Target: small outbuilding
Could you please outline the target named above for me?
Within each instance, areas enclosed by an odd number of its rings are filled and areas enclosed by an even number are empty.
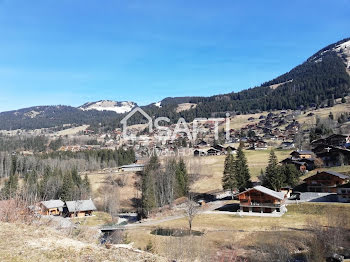
[[[59,200],[55,200],[41,201],[39,204],[40,210],[40,214],[43,215],[61,215],[63,211],[64,203],[63,201],[58,199]]]

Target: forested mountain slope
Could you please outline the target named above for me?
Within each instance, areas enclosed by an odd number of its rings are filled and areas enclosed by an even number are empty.
[[[196,117],[224,116],[226,112],[233,112],[244,113],[278,109],[294,109],[322,104],[331,99],[338,98],[348,95],[350,91],[350,37],[323,48],[313,55],[303,63],[284,74],[259,86],[242,91],[208,97],[168,97],[159,102],[142,107],[148,114],[154,117],[162,116],[168,117],[175,122],[180,116],[189,121]],[[30,129],[46,127],[52,127],[65,124],[89,124],[95,126],[105,126],[109,128],[115,128],[126,114],[120,114],[110,111],[84,110],[68,106],[41,106],[0,113],[0,129],[16,129],[20,128]],[[176,108],[182,103],[192,103],[197,105],[189,110],[176,112]],[[143,120],[141,116],[135,116],[130,123],[138,123]]]

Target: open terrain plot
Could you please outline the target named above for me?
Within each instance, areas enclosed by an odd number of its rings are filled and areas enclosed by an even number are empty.
[[[186,158],[189,173],[196,174],[196,180],[192,186],[192,190],[196,192],[203,193],[222,189],[221,181],[223,173],[224,167],[225,156],[206,156],[204,157],[196,157]],[[257,181],[260,174],[261,169],[265,170],[266,166],[267,166],[270,152],[270,150],[244,150],[247,158],[249,168],[253,181]],[[278,159],[280,161],[288,157],[292,150],[276,150],[275,152]]]
[[[203,236],[186,238],[197,252],[215,253],[227,249],[237,251],[236,255],[249,256],[257,252],[261,255],[266,251],[270,252],[274,252],[272,249],[282,245],[285,248],[290,252],[307,252],[316,230],[325,230],[340,225],[342,234],[349,236],[350,224],[350,206],[345,204],[329,203],[304,203],[297,205],[288,205],[288,212],[281,217],[277,218],[265,217],[240,217],[235,215],[223,214],[200,214],[196,216],[193,222],[193,230],[204,232]],[[145,247],[151,240],[158,249],[158,253],[166,255],[171,248],[176,248],[181,242],[185,242],[186,237],[182,240],[178,238],[163,236],[156,236],[149,233],[156,228],[188,229],[188,222],[186,218],[182,218],[160,223],[155,226],[147,226],[135,229],[128,229],[128,234],[137,247]],[[347,242],[345,247],[350,248],[350,243]],[[338,225],[337,220],[342,222]],[[198,245],[201,246],[198,250]]]

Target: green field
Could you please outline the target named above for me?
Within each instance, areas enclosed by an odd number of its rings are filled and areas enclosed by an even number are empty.
[[[195,182],[192,187],[192,190],[199,192],[205,192],[222,189],[221,180],[223,173],[225,156],[208,156],[204,157],[192,157],[187,160],[187,165],[189,168],[189,172],[192,173],[198,174],[197,180]],[[271,150],[244,150],[248,161],[249,168],[253,181],[257,181],[260,174],[261,169],[265,169],[268,163],[269,155]],[[275,150],[276,155],[279,161],[285,159],[293,151],[289,150]]]

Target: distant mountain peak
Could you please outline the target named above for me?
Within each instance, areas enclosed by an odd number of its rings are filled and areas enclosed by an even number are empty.
[[[347,68],[350,68],[350,38],[347,38],[342,40],[328,46],[322,49],[312,56],[306,61],[310,62],[314,62],[316,63],[321,62],[324,56],[332,52],[335,52],[343,61],[346,65]]]
[[[130,112],[133,108],[137,106],[137,104],[133,102],[129,101],[124,101],[120,102],[111,100],[99,100],[101,101],[93,102],[89,102],[77,108],[84,111],[92,110],[103,111],[111,111],[115,112],[119,114]]]

